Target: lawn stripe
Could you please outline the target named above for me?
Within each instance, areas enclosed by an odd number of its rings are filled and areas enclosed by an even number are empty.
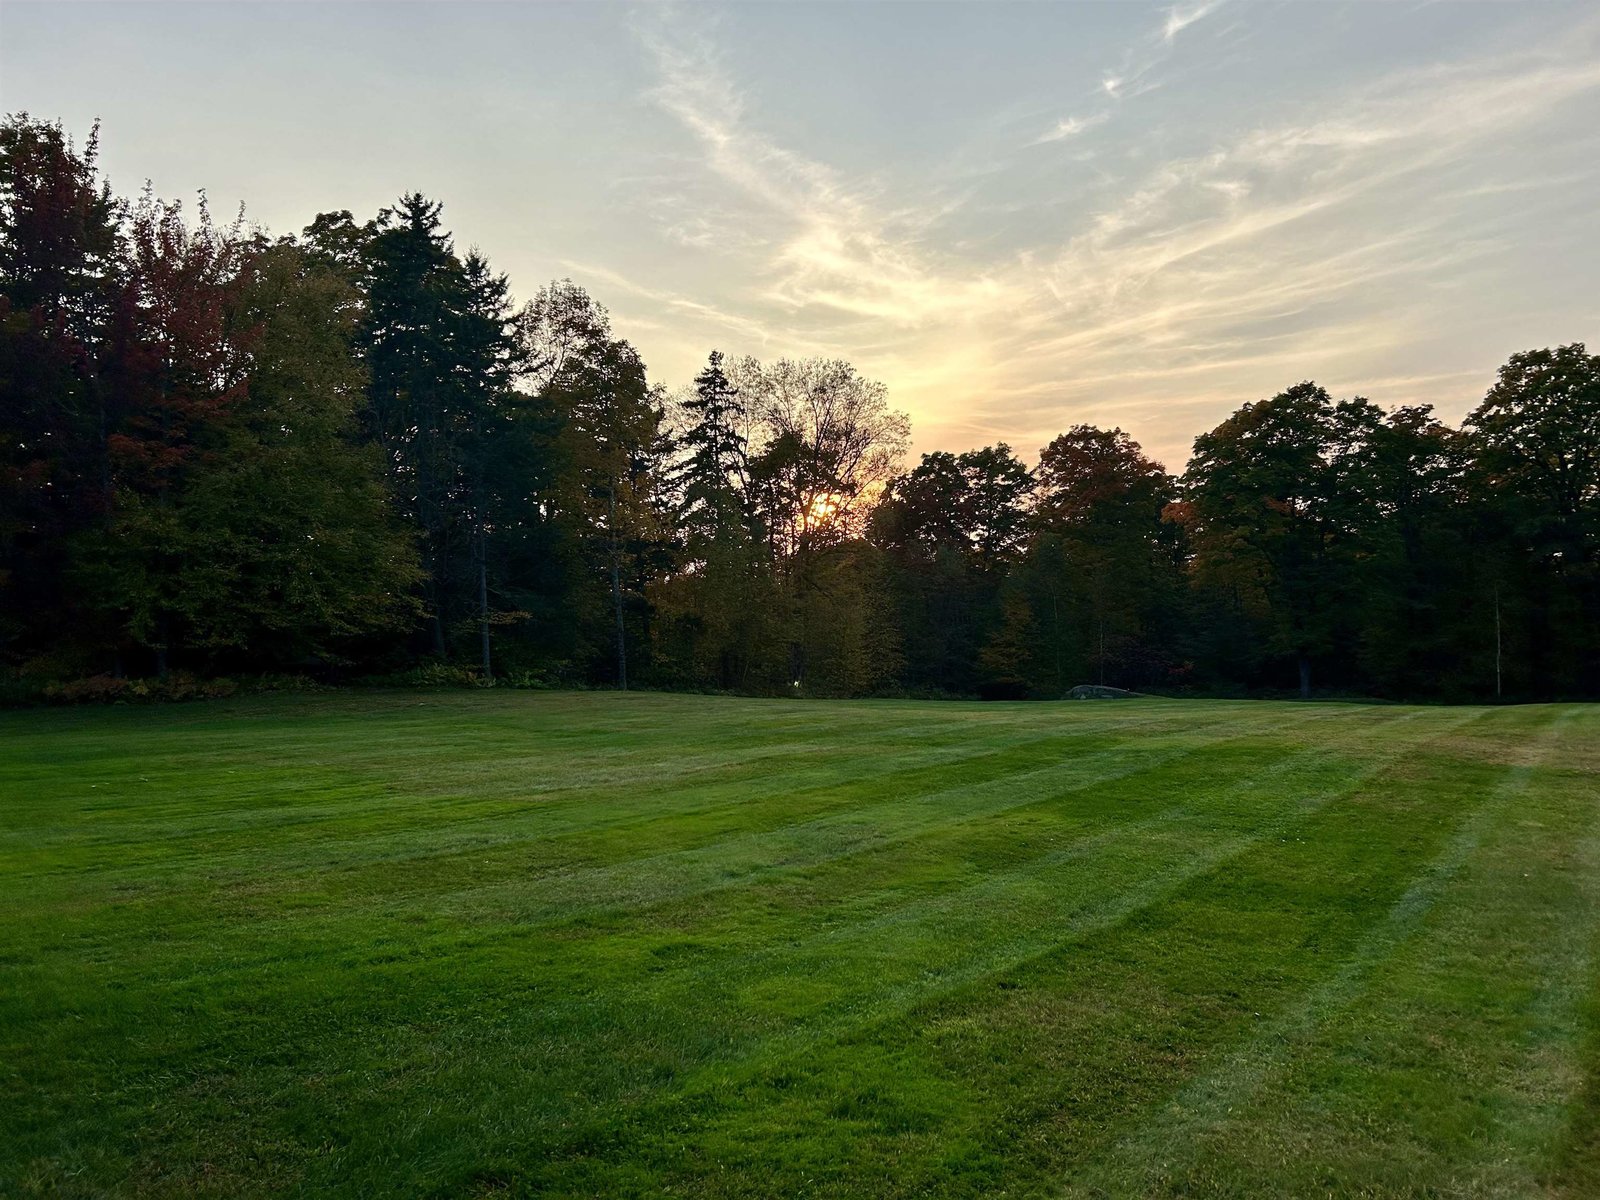
[[[1341,1132],[1347,1181],[1364,1194],[1529,1194],[1551,1170],[1578,1083],[1575,1008],[1590,985],[1600,852],[1581,778],[1596,709],[1563,709],[1555,735],[1549,711],[1254,704],[1025,706],[761,704],[676,697],[477,695],[265,704],[0,718],[0,756],[22,735],[27,781],[0,784],[0,891],[20,917],[0,934],[0,1125],[0,1194],[23,1178],[67,1192],[644,1195],[983,1195],[1048,1191],[1086,1162],[1111,1184],[1155,1180],[1169,1133],[1191,1194],[1318,1191],[1312,1137]],[[1375,1125],[1329,1072],[1383,1020],[1433,1015],[1435,980],[1473,979],[1474,953],[1527,983],[1524,995],[1462,1002],[1471,1055],[1457,1059],[1408,1042],[1409,1069],[1432,1088],[1390,1126]],[[1449,1161],[1457,1079],[1503,1120]],[[1578,813],[1587,836],[1524,897],[1510,889],[1525,861],[1558,842]],[[43,881],[10,871],[13,855],[58,854],[63,870]],[[1373,1154],[1410,1153],[1415,1177],[1378,1173]],[[1229,1159],[1269,1135],[1276,1168]],[[1473,786],[1471,811],[1450,807],[1457,768]],[[1141,1046],[1154,1053],[1132,1082],[1114,1073]],[[1210,1105],[1213,1118],[1165,1112],[1175,1096]],[[1053,1126],[1067,1112],[1107,1114],[1094,1128]],[[1253,953],[1226,943],[1234,927],[1262,933]],[[129,780],[102,797],[80,785],[120,773]],[[1118,1024],[1096,1005],[1152,1006]],[[1083,1039],[1081,1048],[1041,1046],[1054,1028]],[[1346,1107],[1319,1113],[1316,1079]],[[147,805],[141,771],[167,796]],[[230,797],[229,771],[255,782]]]
[[[1494,793],[1471,807],[1442,852],[1426,866],[1334,971],[1297,1003],[1269,1021],[1228,1059],[1192,1081],[1133,1135],[1123,1140],[1096,1167],[1065,1185],[1066,1195],[1152,1194],[1169,1180],[1161,1173],[1178,1171],[1196,1150],[1200,1136],[1220,1124],[1244,1097],[1260,1089],[1270,1076],[1283,1070],[1294,1050],[1334,1015],[1346,1010],[1370,990],[1374,970],[1419,932],[1424,919],[1441,899],[1508,805],[1525,793],[1540,763],[1548,757],[1554,739],[1571,712],[1555,719],[1524,752],[1524,761],[1511,765]]]
[[[752,961],[788,959],[801,949],[879,938],[892,930],[905,937],[908,926],[936,926],[949,941],[970,925],[980,946],[953,968],[944,968],[935,980],[878,991],[872,1002],[855,1008],[839,1029],[852,1029],[898,1014],[928,998],[943,995],[981,977],[1014,968],[1032,958],[1057,952],[1063,945],[1119,925],[1195,879],[1213,873],[1254,846],[1298,824],[1328,804],[1345,797],[1382,772],[1405,751],[1399,748],[1329,787],[1309,795],[1244,836],[1231,838],[1196,852],[1181,849],[1181,860],[1105,896],[1081,899],[1053,888],[1037,897],[1041,911],[1015,915],[1010,922],[1020,931],[1010,938],[989,936],[987,918],[1014,888],[1036,882],[1041,871],[1055,873],[1107,848],[1177,826],[1198,814],[1182,804],[1142,820],[1125,824],[1038,858],[1017,869],[994,873],[966,887],[906,904],[894,911],[751,955]],[[1283,776],[1312,771],[1336,754],[1337,740],[1330,739],[1287,756],[1223,794],[1229,798],[1259,794],[1270,796]],[[1475,720],[1475,713],[1457,717],[1447,729]],[[1395,724],[1413,720],[1412,713],[1390,718]],[[1426,730],[1420,738],[1439,736]]]
[[[219,780],[212,795],[195,786],[193,753],[177,759],[166,773],[184,780],[182,798],[156,805],[141,800],[134,816],[119,807],[117,797],[105,792],[95,805],[120,813],[116,827],[101,835],[86,833],[81,820],[56,836],[64,860],[82,869],[81,847],[102,844],[104,863],[122,863],[130,844],[158,853],[175,873],[186,872],[197,858],[208,858],[208,875],[223,875],[213,863],[228,852],[246,872],[259,863],[255,840],[270,831],[277,841],[276,864],[282,869],[284,844],[304,844],[312,851],[304,865],[319,869],[343,855],[359,853],[365,861],[384,862],[452,853],[438,839],[437,829],[450,828],[450,845],[484,846],[513,841],[535,821],[541,837],[646,822],[665,814],[680,820],[717,807],[753,809],[752,784],[759,799],[792,800],[788,785],[804,781],[808,793],[852,783],[885,782],[901,771],[925,771],[940,762],[958,764],[975,756],[964,742],[930,751],[925,744],[898,756],[847,759],[838,766],[801,763],[788,773],[760,775],[723,752],[732,776],[710,790],[693,772],[665,790],[653,775],[644,789],[638,778],[611,767],[605,775],[621,780],[611,792],[595,787],[599,776],[581,775],[541,793],[518,780],[516,794],[466,800],[421,788],[414,777],[394,777],[395,764],[386,761],[376,777],[354,774],[359,758],[305,779],[307,762],[284,763],[283,771],[298,781],[286,790],[278,779],[252,792]],[[1005,752],[1048,741],[1104,735],[1103,722],[1084,727],[1040,729],[986,743],[978,757],[1004,760]],[[335,795],[314,805],[250,803],[257,797],[328,793],[332,784]],[[366,816],[360,837],[334,837],[334,827]],[[411,840],[374,855],[371,847],[388,845],[375,836],[411,832]],[[479,771],[466,778],[451,770],[455,788],[487,786]],[[80,775],[79,788],[116,778],[105,771]],[[60,796],[51,796],[56,821],[73,813]],[[908,736],[920,722],[890,727],[895,736]],[[483,824],[499,821],[509,827],[498,835],[484,831]],[[1172,718],[1158,711],[1137,723],[1156,724]],[[215,843],[224,834],[242,842],[230,850]],[[843,759],[852,737],[844,733],[835,756]],[[882,740],[873,729],[856,734],[864,742]],[[674,803],[692,793],[700,803],[686,807]],[[834,785],[818,785],[818,774],[835,774]],[[209,820],[196,819],[199,804],[209,812]],[[42,839],[28,837],[36,857]],[[157,771],[150,786],[164,782]]]
[[[503,912],[507,919],[528,923],[588,916],[604,911],[642,907],[706,891],[755,883],[771,872],[811,867],[841,858],[863,855],[952,825],[984,820],[1033,804],[1057,801],[1089,789],[1149,773],[1222,742],[1253,735],[1238,732],[1236,723],[1219,721],[1200,730],[1227,728],[1234,732],[1191,744],[1192,732],[1170,736],[1171,749],[1151,750],[1163,740],[1153,737],[1134,747],[1123,746],[999,775],[983,781],[914,792],[820,816],[789,821],[759,832],[736,834],[695,848],[541,877],[551,894],[539,904]],[[478,901],[457,911],[467,914],[492,901],[487,889],[473,888],[443,895],[440,900]]]
[[[1015,936],[986,938],[959,961],[905,982],[881,987],[870,997],[829,1013],[828,1017],[774,1033],[757,1042],[740,1041],[675,1081],[681,1092],[658,1097],[649,1106],[681,1111],[787,1064],[798,1066],[820,1047],[873,1037],[872,1031],[887,1029],[970,987],[974,982],[1060,953],[1066,945],[1111,931],[1273,837],[1280,836],[1333,802],[1354,793],[1424,741],[1434,740],[1481,717],[1481,712],[1458,712],[1445,715],[1443,726],[1419,728],[1415,739],[1395,747],[1333,785],[1303,797],[1251,833],[1196,852],[1182,851],[1179,861],[1095,902],[1063,906],[1058,912],[1026,914]],[[915,922],[934,927],[949,935],[963,912],[988,913],[972,890],[908,906],[909,911],[801,939],[795,944],[749,954],[748,962],[767,961],[769,977],[780,978],[798,968],[791,962],[807,947],[862,938],[894,929],[900,941],[916,940],[905,927]],[[736,962],[710,964],[697,978],[675,980],[679,988],[649,994],[646,1008],[666,1008],[716,994],[714,987],[745,975]],[[1307,772],[1334,755],[1339,741],[1329,738],[1275,763],[1267,778],[1257,777],[1226,793],[1274,793],[1282,776]],[[1408,725],[1421,714],[1415,711],[1384,716],[1383,725]],[[826,973],[826,962],[806,962],[800,974]],[[647,1126],[670,1120],[659,1115],[635,1118]],[[1371,736],[1370,727],[1351,732],[1351,740]],[[1059,865],[1070,864],[1075,856],[1068,852],[1059,855]]]

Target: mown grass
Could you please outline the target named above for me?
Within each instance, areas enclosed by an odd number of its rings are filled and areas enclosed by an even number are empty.
[[[197,706],[0,714],[0,1195],[1361,1196],[1594,1196],[1600,1184],[1600,709],[1573,705],[1488,709],[1167,702],[1011,705],[767,702],[682,697],[467,693],[256,698]]]

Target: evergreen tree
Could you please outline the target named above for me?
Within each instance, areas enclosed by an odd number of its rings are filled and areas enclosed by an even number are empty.
[[[525,463],[525,454],[506,453],[500,442],[527,432],[513,418],[522,401],[516,386],[527,366],[515,330],[507,280],[475,252],[459,261],[440,220],[440,205],[414,193],[382,212],[368,234],[359,235],[344,213],[321,217],[308,236],[317,252],[338,265],[360,246],[366,261],[365,325],[360,343],[369,371],[367,426],[389,465],[390,485],[400,511],[417,530],[422,560],[428,648],[442,658],[470,631],[482,673],[491,675],[490,626],[516,616],[492,604],[496,530],[511,527],[522,518],[511,509],[530,500],[504,472],[509,462]]]
[[[107,443],[110,416],[103,378],[112,311],[121,283],[124,246],[120,228],[120,205],[99,175],[97,129],[78,152],[60,127],[19,114],[0,123],[0,659],[22,660],[42,652],[69,658],[86,621],[76,595],[66,584],[72,538],[104,520],[111,497]]]
[[[528,479],[507,468],[526,467],[526,455],[505,452],[502,443],[522,437],[527,430],[515,420],[525,399],[515,388],[527,362],[514,332],[508,278],[492,271],[482,255],[472,251],[465,260],[462,273],[463,305],[453,347],[457,374],[462,436],[459,448],[470,537],[469,589],[473,592],[481,673],[492,679],[491,626],[518,619],[520,612],[491,606],[491,593],[503,599],[501,559],[498,534],[524,516],[518,510],[531,502]]]
[[[681,495],[677,516],[679,528],[687,538],[691,556],[729,530],[746,522],[747,440],[742,431],[747,418],[739,393],[722,369],[723,355],[713,350],[706,366],[695,378],[693,392],[682,401],[687,421],[681,440],[684,459],[675,479]]]
[[[747,434],[749,415],[736,388],[723,370],[723,356],[715,350],[680,404],[682,432],[677,441],[678,462],[672,477],[677,550],[674,569],[652,589],[658,615],[658,670],[682,682],[728,689],[746,687],[771,673],[770,664],[761,663],[761,646],[768,641],[773,593],[771,567],[755,524],[749,486]]]
[[[369,372],[367,424],[388,465],[391,489],[401,515],[418,530],[429,649],[441,658],[449,654],[447,631],[452,603],[452,561],[468,540],[470,524],[464,520],[461,469],[463,377],[457,357],[457,335],[464,322],[467,299],[462,267],[440,222],[440,205],[414,192],[380,213],[367,246],[367,319],[361,341]]]

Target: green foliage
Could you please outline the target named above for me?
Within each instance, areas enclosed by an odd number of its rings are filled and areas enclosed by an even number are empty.
[[[1360,518],[1348,510],[1364,498],[1339,485],[1349,469],[1347,457],[1376,411],[1362,400],[1336,406],[1323,388],[1304,382],[1272,398],[1245,406],[1221,426],[1198,439],[1185,481],[1193,517],[1190,532],[1196,552],[1196,571],[1256,615],[1262,631],[1261,649],[1266,653],[1293,659],[1298,665],[1303,694],[1310,694],[1312,658],[1326,655],[1335,645],[1338,624],[1354,591],[1354,526]]]
[[[525,351],[541,383],[539,396],[552,421],[552,468],[543,511],[567,555],[566,612],[573,651],[591,675],[627,687],[630,647],[636,676],[640,670],[639,654],[648,647],[644,592],[665,553],[665,515],[658,492],[667,467],[661,396],[648,382],[643,360],[627,341],[613,337],[605,310],[569,281],[544,288],[518,317]]]
[[[516,690],[551,691],[568,685],[555,672],[548,670],[521,670],[511,672],[496,678],[495,685]]]
[[[1037,688],[1049,680],[1048,694],[1059,696],[1076,680],[1135,689],[1169,681],[1184,559],[1174,524],[1165,518],[1175,496],[1175,480],[1122,431],[1077,426],[1056,438],[1041,453],[1034,558],[1021,578],[1042,628],[1048,619],[1050,658],[1036,658],[1031,674]]]
[[[873,516],[869,537],[886,555],[908,678],[925,687],[968,693],[998,685],[1009,692],[1020,689],[1021,661],[987,647],[1002,623],[1020,614],[1002,611],[1001,596],[1007,580],[1025,556],[1030,525],[1029,501],[1035,478],[1004,444],[957,455],[941,452],[925,454],[916,469],[891,481]]]
[[[672,481],[679,495],[674,518],[690,562],[729,531],[747,531],[750,514],[747,509],[749,471],[747,427],[750,413],[722,368],[723,354],[713,350],[706,367],[695,379],[693,392],[681,402],[686,426],[678,443],[684,458]]]
[[[1477,536],[1492,553],[1485,565],[1489,585],[1476,588],[1478,598],[1491,591],[1497,620],[1503,625],[1507,601],[1514,605],[1515,633],[1510,671],[1515,690],[1586,696],[1600,691],[1600,360],[1581,343],[1512,355],[1481,405],[1467,418],[1468,440],[1474,453],[1472,476]]]
[[[186,672],[173,672],[164,679],[135,679],[106,675],[95,676],[63,683],[51,683],[45,686],[42,693],[44,699],[52,703],[68,704],[101,703],[164,702],[219,699],[234,695],[239,686],[231,679],[216,677],[202,679]]]
[[[61,128],[20,114],[0,123],[0,658],[13,662],[56,650],[79,637],[77,606],[66,580],[71,538],[101,520],[107,500],[106,423],[111,404],[94,353],[114,332],[113,313],[127,250],[121,227],[121,208],[98,173],[98,130],[93,131],[83,152],[77,151]]]
[[[475,668],[436,660],[429,660],[402,671],[364,677],[356,681],[360,686],[402,689],[436,689],[479,688],[495,686],[496,680],[486,677]]]
[[[839,359],[709,359],[688,390],[670,397],[595,299],[567,279],[515,307],[508,282],[476,249],[458,255],[439,202],[411,192],[367,221],[335,209],[279,242],[154,197],[122,203],[99,177],[95,134],[80,151],[60,128],[19,114],[0,123],[0,665],[31,681],[291,671],[328,677],[402,673],[426,660],[469,678],[799,695],[939,694],[1053,697],[1084,681],[1141,690],[1462,699],[1600,696],[1600,360],[1579,344],[1516,354],[1461,431],[1422,408],[1384,409],[1304,383],[1240,409],[1199,439],[1181,482],[1121,430],[1076,425],[1044,445],[1032,470],[1006,444],[926,455],[906,470],[909,424],[882,386]]]
[[[236,409],[208,470],[182,501],[185,563],[177,605],[196,647],[247,652],[259,661],[283,663],[338,657],[347,646],[404,630],[416,614],[411,592],[419,574],[412,539],[392,516],[375,447],[353,443],[364,377],[349,348],[355,322],[350,285],[291,245],[267,249],[256,257],[239,302],[239,324],[260,330],[251,360],[249,398]]]

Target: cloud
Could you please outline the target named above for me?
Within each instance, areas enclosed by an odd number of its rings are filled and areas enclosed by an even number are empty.
[[[1102,111],[1086,117],[1069,116],[1058,121],[1055,127],[1036,139],[1034,144],[1044,144],[1072,138],[1108,120],[1110,113]]]
[[[1163,22],[1158,30],[1142,37],[1124,52],[1120,66],[1103,72],[1098,89],[1100,95],[1114,104],[1152,92],[1161,86],[1160,82],[1148,78],[1154,70],[1169,54],[1178,34],[1218,9],[1226,0],[1195,0],[1188,5],[1179,4],[1165,10]],[[1110,112],[1104,110],[1089,119],[1065,117],[1054,128],[1034,140],[1035,145],[1060,140],[1074,135],[1109,118]]]
[[[695,250],[735,255],[764,247],[767,240],[751,228],[747,213],[709,197],[673,191],[673,180],[649,180],[643,185],[650,190],[643,204],[663,236],[675,244]]]
[[[791,310],[820,306],[854,317],[909,324],[985,302],[996,292],[996,284],[980,274],[942,272],[921,245],[920,234],[941,219],[942,205],[907,205],[889,209],[876,203],[869,187],[846,180],[836,170],[777,145],[749,119],[746,99],[730,80],[716,50],[696,28],[674,18],[640,34],[656,60],[660,80],[651,94],[697,139],[709,168],[723,181],[762,206],[773,227],[768,243],[766,298]]]
[[[1600,60],[1581,36],[1561,47],[1392,75],[1308,114],[1243,131],[1204,154],[1161,162],[1123,184],[1050,259],[1038,257],[1041,297],[997,339],[987,387],[987,422],[998,431],[1038,413],[1042,437],[1050,417],[1067,405],[1076,417],[1171,413],[1178,397],[1221,413],[1253,395],[1227,389],[1241,380],[1279,374],[1283,383],[1312,372],[1395,387],[1399,399],[1446,400],[1464,372],[1371,371],[1359,364],[1391,362],[1424,336],[1450,297],[1430,298],[1430,282],[1463,275],[1508,249],[1495,229],[1460,203],[1501,189],[1490,171],[1507,139],[1600,88]],[[1181,463],[1188,433],[1157,449]]]
[[[580,278],[598,280],[608,288],[646,300],[658,307],[688,318],[714,332],[730,333],[767,350],[777,346],[782,353],[797,353],[791,337],[780,337],[778,333],[754,318],[721,310],[717,307],[671,291],[643,285],[610,268],[591,263],[562,259],[561,268]],[[803,346],[798,352],[807,352]]]
[[[1196,2],[1186,5],[1179,4],[1167,9],[1161,31],[1162,40],[1170,45],[1180,32],[1207,16],[1221,6],[1223,0],[1196,0]]]
[[[738,302],[703,311],[681,293],[664,297],[668,309],[700,324],[750,309],[748,339],[806,353],[799,343],[854,358],[915,412],[926,444],[1006,438],[1024,448],[1076,420],[1122,422],[1177,467],[1194,432],[1242,402],[1309,375],[1368,388],[1379,401],[1441,400],[1462,386],[1464,371],[1423,370],[1407,353],[1464,301],[1438,281],[1460,279],[1508,252],[1502,213],[1476,209],[1504,192],[1529,205],[1552,195],[1505,176],[1504,158],[1525,131],[1600,89],[1594,27],[1581,26],[1548,45],[1396,72],[1335,94],[1317,94],[1261,123],[1227,132],[1201,152],[1163,158],[1136,152],[1165,144],[1157,134],[1075,176],[1094,191],[1068,204],[1002,204],[968,211],[964,197],[930,202],[930,189],[884,176],[854,176],[785,148],[763,132],[751,97],[734,85],[711,47],[669,30],[650,41],[660,76],[652,95],[693,136],[698,166],[748,225],[747,271]],[[993,191],[1024,180],[1013,173],[1071,161],[1054,155],[995,159]],[[1105,110],[1060,119],[1033,144],[1065,142],[1110,119]],[[1157,35],[1164,43],[1216,9],[1216,4],[1172,8]],[[978,229],[1005,234],[1012,251],[985,252],[985,238],[950,234]]]

